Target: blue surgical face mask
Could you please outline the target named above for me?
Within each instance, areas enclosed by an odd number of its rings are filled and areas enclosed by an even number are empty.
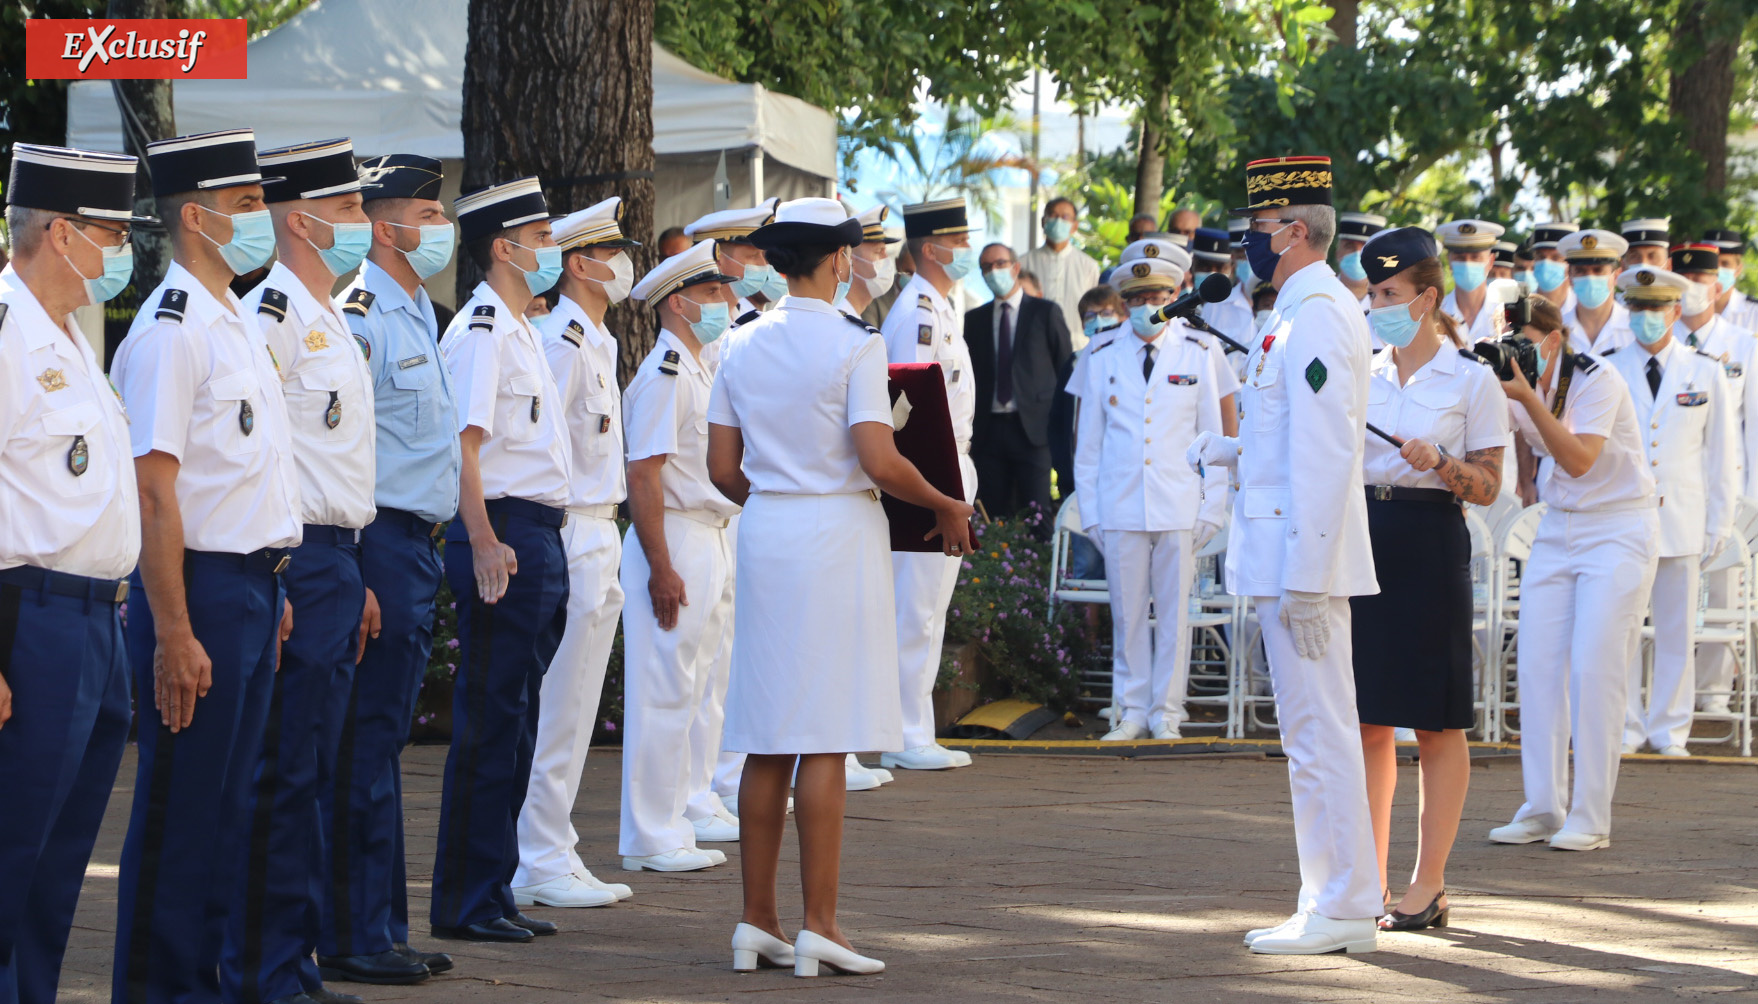
[[[1244,285],[1249,283],[1254,279],[1255,274],[1248,260],[1242,259],[1235,262],[1234,272],[1239,284]]]
[[[1371,328],[1376,336],[1392,348],[1402,348],[1410,344],[1419,330],[1421,317],[1411,317],[1409,302],[1369,309],[1368,314]]]
[[[955,281],[961,280],[977,269],[978,263],[978,254],[977,249],[969,247],[944,249],[951,251],[953,256],[950,262],[942,266],[947,277]]]
[[[1465,291],[1474,291],[1486,282],[1488,265],[1481,262],[1453,262],[1451,266],[1452,277],[1457,288]]]
[[[1630,326],[1635,337],[1642,345],[1653,345],[1666,336],[1671,326],[1667,323],[1666,310],[1630,310]]]
[[[530,248],[509,240],[513,246],[532,251],[536,260],[536,267],[531,270],[526,270],[513,263],[522,273],[532,295],[538,295],[554,287],[562,272],[562,252],[560,248],[553,246]]]
[[[1361,251],[1355,251],[1342,256],[1339,262],[1339,271],[1343,276],[1352,281],[1362,281],[1366,279],[1367,275],[1361,263]]]
[[[1044,221],[1043,226],[1044,236],[1049,243],[1058,244],[1068,241],[1072,233],[1073,227],[1071,222],[1060,217],[1052,217]]]
[[[1096,314],[1083,319],[1083,330],[1088,339],[1100,332],[1115,327],[1120,323],[1116,317],[1106,314]]]
[[[1718,279],[1724,292],[1734,290],[1736,277],[1735,269],[1728,267],[1724,267],[1717,270]]]
[[[854,276],[851,256],[849,264],[849,273],[847,278],[839,279],[834,295],[831,301],[832,304],[841,303],[845,301],[851,287],[851,283]]]
[[[1609,278],[1605,276],[1579,276],[1571,281],[1573,290],[1580,304],[1589,309],[1595,309],[1604,303],[1609,298],[1611,290]]]
[[[1007,267],[999,267],[983,273],[984,280],[997,299],[1005,299],[1012,291],[1016,282],[1016,278],[1011,268]]]
[[[781,279],[772,266],[765,264],[744,264],[742,277],[733,281],[732,286],[734,294],[745,299],[757,294],[762,294],[769,300],[779,299],[779,295],[770,296],[773,280],[780,279],[785,294],[785,279]]]
[[[689,322],[690,329],[701,344],[706,345],[718,339],[727,329],[731,322],[730,307],[726,302],[717,300],[709,302],[690,301],[698,308],[699,320]]]
[[[1567,267],[1563,262],[1547,259],[1539,259],[1534,263],[1533,276],[1541,292],[1551,292],[1562,286],[1567,279]]]
[[[324,264],[334,276],[339,277],[356,269],[365,258],[371,246],[371,224],[367,222],[354,222],[332,223],[307,212],[306,216],[331,226],[333,236],[331,247],[321,249],[307,237],[307,242],[316,250]]]
[[[1521,286],[1523,290],[1529,294],[1535,290],[1536,284],[1531,270],[1518,270],[1513,272],[1513,279]]]
[[[1150,316],[1164,305],[1148,304],[1129,307],[1131,327],[1137,335],[1144,337],[1152,337],[1164,327],[1165,321],[1153,322]]]
[[[275,244],[271,215],[267,209],[229,215],[233,231],[231,239],[223,244],[202,232],[202,236],[215,245],[224,261],[235,274],[242,275],[266,264],[273,253]],[[216,215],[228,215],[205,207],[197,207]]]
[[[1290,223],[1271,233],[1265,233],[1255,230],[1248,230],[1243,239],[1243,243],[1252,274],[1268,281],[1274,274],[1282,253],[1271,250],[1274,237],[1294,225]]]
[[[402,229],[418,229],[420,234],[419,243],[413,250],[401,252],[419,279],[425,279],[443,270],[450,261],[454,251],[454,224],[448,223],[432,224],[415,227],[399,224],[389,224]]]
[[[100,246],[76,226],[74,231],[88,242],[99,248],[102,254],[102,272],[96,278],[88,278],[73,265],[71,258],[63,258],[82,280],[89,304],[103,303],[121,292],[128,284],[132,275],[133,264],[132,245],[127,241],[116,247]]]

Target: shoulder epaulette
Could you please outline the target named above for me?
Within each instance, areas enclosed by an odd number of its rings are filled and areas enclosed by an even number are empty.
[[[846,318],[850,323],[854,324],[869,333],[878,335],[883,333],[879,329],[872,326],[856,315],[846,311],[841,311],[842,316]]]
[[[1709,359],[1719,364],[1720,362],[1719,358],[1712,355],[1703,350],[1700,346],[1693,349],[1696,355]]]
[[[1617,348],[1609,348],[1599,353],[1602,356],[1609,356],[1616,352]],[[1587,355],[1582,354],[1584,359]]]
[[[183,320],[186,308],[188,295],[186,291],[174,288],[167,288],[162,296],[155,313],[155,318],[179,322]]]
[[[1487,361],[1470,349],[1460,349],[1459,353],[1462,358],[1476,362],[1484,365],[1488,365]]]
[[[1101,343],[1093,347],[1089,354],[1094,354],[1117,343],[1115,338]]]
[[[285,320],[286,312],[288,305],[288,298],[286,294],[273,288],[265,287],[258,308],[258,313],[269,316],[278,322]]]
[[[1578,354],[1576,357],[1576,366],[1584,372],[1593,372],[1597,367],[1597,361],[1587,354]]]
[[[347,298],[342,309],[344,313],[364,318],[377,295],[363,288],[356,288]]]
[[[679,371],[680,354],[675,350],[667,350],[664,354],[661,362],[658,366],[659,371],[667,375],[676,376]]]
[[[1185,340],[1205,349],[1208,348],[1208,344],[1204,341],[1193,335],[1186,334]]]
[[[469,328],[473,329],[492,330],[495,316],[495,308],[490,304],[480,304],[474,309],[468,324]]]
[[[570,320],[561,335],[563,339],[578,348],[583,346],[584,336],[583,326],[576,320]]]
[[[933,299],[924,292],[918,295],[917,308],[933,308]]]
[[[0,326],[3,326],[5,318],[9,309],[9,305],[3,302],[0,302]]]
[[[1304,298],[1301,302],[1304,303],[1316,299],[1323,299],[1329,301],[1335,300],[1331,295],[1322,293],[1313,293]]]
[[[740,326],[748,323],[756,319],[761,316],[761,312],[755,309],[751,309],[738,317],[732,323],[732,327]]]

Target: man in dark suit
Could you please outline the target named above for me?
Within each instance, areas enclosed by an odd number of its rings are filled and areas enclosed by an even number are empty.
[[[995,299],[965,314],[965,337],[970,354],[976,400],[971,455],[978,477],[978,498],[992,517],[1008,517],[1035,503],[1043,514],[1042,533],[1047,536],[1050,524],[1050,473],[1049,422],[1060,373],[1072,355],[1071,338],[1060,307],[1050,301],[1024,294],[1017,283],[1020,267],[1010,248],[995,242],[982,249],[978,263]]]

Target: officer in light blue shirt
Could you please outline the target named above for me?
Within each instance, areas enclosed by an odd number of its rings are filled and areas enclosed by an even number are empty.
[[[362,533],[363,578],[379,599],[382,622],[366,643],[347,708],[334,708],[326,719],[339,724],[338,786],[322,798],[328,871],[318,959],[324,978],[380,983],[409,963],[423,963],[430,974],[452,969],[450,956],[409,949],[399,760],[432,644],[436,595],[443,572],[439,544],[442,528],[457,512],[460,457],[453,389],[439,353],[437,318],[422,281],[444,269],[454,253],[454,233],[440,200],[441,162],[415,155],[386,155],[360,165],[361,180],[371,182],[364,208],[373,225],[373,245],[359,275],[341,297],[343,312],[372,372],[377,434],[376,517]]]

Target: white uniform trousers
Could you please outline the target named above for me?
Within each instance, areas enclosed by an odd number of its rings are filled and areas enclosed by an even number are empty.
[[[1722,700],[1728,700],[1728,694],[1734,688],[1737,665],[1733,652],[1728,645],[1717,644],[1706,647],[1697,660],[1695,686],[1700,690],[1721,695]],[[1724,569],[1704,574],[1702,587],[1708,591],[1708,606],[1718,609],[1728,609],[1736,606],[1736,588],[1733,581],[1738,569]]]
[[[527,795],[517,822],[519,865],[511,884],[516,887],[538,884],[587,869],[576,850],[579,837],[570,820],[596,721],[606,670],[624,600],[619,574],[621,543],[614,520],[572,514],[560,533],[568,560],[570,589],[565,632],[541,685],[538,728]]]
[[[1113,681],[1114,702],[1120,711],[1120,720],[1149,729],[1166,722],[1176,728],[1186,720],[1185,701],[1188,685],[1190,636],[1187,627],[1189,594],[1194,571],[1191,531],[1143,531],[1107,530],[1103,533],[1111,610],[1122,644],[1114,644]],[[1154,630],[1150,632],[1150,600],[1155,616]]]
[[[621,580],[627,597],[623,612],[625,681],[624,748],[619,854],[626,856],[647,856],[695,846],[694,830],[684,814],[697,759],[713,760],[719,746],[718,723],[711,747],[695,750],[691,735],[697,714],[711,688],[714,659],[731,614],[729,560],[723,529],[668,510],[663,521],[672,564],[683,580],[687,604],[679,607],[677,625],[670,631],[659,629],[648,591],[650,567],[632,526],[624,543]]]
[[[1298,656],[1290,633],[1279,619],[1281,597],[1255,597],[1255,603],[1273,684],[1281,743],[1288,762],[1296,844],[1302,883],[1298,906],[1336,920],[1375,918],[1384,912],[1366,785],[1352,662],[1351,608],[1347,597],[1330,598],[1330,640],[1321,658],[1312,661]]]
[[[892,552],[897,630],[903,747],[908,749],[936,743],[932,694],[941,664],[946,618],[963,558],[932,552]],[[968,503],[976,497],[976,471],[967,453],[960,452],[960,466]]]
[[[1653,584],[1651,606],[1654,633],[1651,683],[1644,712],[1642,688],[1643,664],[1639,642],[1631,660],[1623,743],[1640,747],[1645,738],[1656,751],[1668,745],[1685,745],[1691,730],[1696,677],[1693,639],[1700,586],[1700,555],[1659,558]]]
[[[732,603],[736,602],[736,559],[739,516],[733,515],[725,532],[727,563],[726,597],[729,607],[710,671],[710,687],[691,726],[691,749],[704,755],[693,763],[685,815],[692,821],[709,818],[725,807],[723,799],[737,796],[745,754],[720,751],[734,635]]]
[[[1543,516],[1522,577],[1517,663],[1521,753],[1525,799],[1514,820],[1536,819],[1546,827],[1602,836],[1610,833],[1611,804],[1617,778],[1630,663],[1637,646],[1657,563],[1658,520],[1653,508],[1577,513],[1551,509]],[[1571,735],[1575,770],[1572,794],[1565,805]]]

